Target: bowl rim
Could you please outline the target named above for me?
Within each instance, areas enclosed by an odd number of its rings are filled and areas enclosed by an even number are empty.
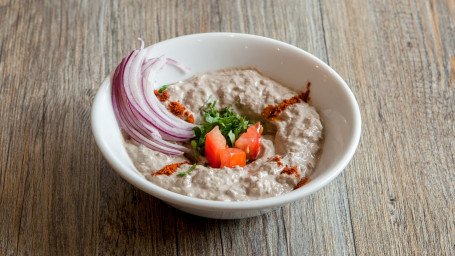
[[[253,40],[260,40],[268,43],[275,44],[293,51],[309,59],[331,74],[346,94],[353,107],[353,124],[352,137],[348,144],[348,148],[344,153],[336,165],[318,178],[318,182],[311,182],[301,188],[282,195],[262,199],[247,201],[219,201],[196,198],[183,195],[165,189],[145,179],[145,178],[134,172],[138,170],[131,170],[123,163],[112,155],[110,148],[101,139],[102,135],[100,130],[96,121],[97,112],[100,107],[104,93],[109,93],[109,97],[111,90],[112,73],[107,76],[98,90],[92,105],[91,118],[92,131],[97,144],[104,157],[113,169],[123,178],[141,190],[171,204],[177,205],[183,207],[197,208],[199,210],[232,212],[242,210],[255,210],[278,207],[300,199],[314,193],[324,187],[339,175],[345,168],[352,158],[359,143],[361,132],[361,117],[359,107],[354,95],[346,83],[337,72],[320,59],[300,48],[281,41],[261,36],[249,34],[224,32],[212,32],[186,35],[165,40],[152,45],[156,45],[165,44],[170,41],[176,40],[180,40],[193,37],[211,38],[222,37],[234,37]]]

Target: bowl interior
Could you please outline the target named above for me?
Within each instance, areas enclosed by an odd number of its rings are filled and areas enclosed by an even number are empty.
[[[355,151],[360,135],[360,113],[354,97],[346,84],[337,73],[317,58],[296,47],[274,40],[251,35],[224,33],[211,33],[185,36],[172,39],[150,46],[153,56],[165,55],[182,63],[191,69],[191,73],[186,74],[174,67],[168,65],[159,73],[157,85],[166,84],[186,79],[195,74],[232,67],[255,67],[268,76],[297,91],[305,91],[307,82],[311,82],[311,102],[317,109],[323,119],[325,139],[321,156],[316,168],[311,176],[312,181],[308,184],[297,190],[282,196],[250,202],[234,202],[229,203],[231,207],[255,207],[259,208],[266,204],[270,206],[282,204],[312,193],[321,188],[338,175],[348,163]],[[181,199],[185,199],[184,204],[188,205],[203,204],[204,200],[185,197],[163,189],[145,180],[136,169],[129,158],[122,144],[121,134],[112,109],[110,94],[111,75],[104,82],[96,96],[92,112],[92,127],[97,142],[106,159],[118,172],[121,176],[143,190],[161,199],[170,201],[175,204],[182,204]],[[212,202],[211,208],[226,206],[226,202]]]

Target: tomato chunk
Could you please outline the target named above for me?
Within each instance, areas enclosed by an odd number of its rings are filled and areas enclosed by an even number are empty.
[[[249,159],[255,159],[258,155],[261,143],[261,135],[263,131],[263,129],[260,123],[261,122],[259,122],[254,125],[248,128],[247,131],[240,136],[235,143],[234,147],[237,148],[244,150],[246,154],[246,158]]]
[[[220,155],[221,163],[220,168],[227,167],[231,168],[235,166],[237,166],[242,167],[246,165],[246,155],[245,151],[242,150],[237,148],[228,148],[220,150]]]
[[[205,155],[211,167],[215,168],[219,168],[221,163],[220,160],[220,150],[225,149],[226,147],[226,140],[225,138],[221,133],[218,126],[217,126],[211,130],[206,136],[205,147]]]

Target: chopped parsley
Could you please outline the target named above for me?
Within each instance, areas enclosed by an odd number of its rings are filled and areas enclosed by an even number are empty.
[[[169,85],[164,85],[159,89],[159,93],[161,93],[165,90],[166,90]]]
[[[215,110],[216,100],[209,104],[210,97],[206,102],[201,109],[204,116],[204,120],[200,125],[193,128],[194,133],[195,131],[195,137],[191,140],[191,144],[195,152],[205,156],[205,140],[206,136],[214,127],[218,126],[222,134],[226,139],[227,144],[232,147],[241,134],[245,132],[248,128],[250,122],[243,117],[236,113],[232,111],[232,106],[226,107],[221,110]]]
[[[188,174],[196,168],[196,163],[194,163],[187,171],[179,173],[179,174],[176,175],[178,176],[184,176]]]

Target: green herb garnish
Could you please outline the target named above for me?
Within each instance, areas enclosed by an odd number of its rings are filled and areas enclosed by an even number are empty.
[[[159,93],[162,93],[165,89],[166,91],[166,88],[170,85],[164,85],[159,89]]]
[[[184,176],[188,174],[196,168],[196,163],[192,165],[187,171],[179,173],[179,174],[176,175],[178,176]]]
[[[215,110],[216,100],[209,104],[210,97],[204,104],[201,110],[204,116],[204,120],[200,125],[193,128],[194,133],[195,131],[195,137],[191,140],[191,144],[195,152],[196,152],[204,156],[205,152],[205,137],[215,126],[219,126],[219,128],[222,134],[226,139],[227,144],[232,147],[241,134],[245,132],[248,128],[250,122],[243,117],[236,113],[232,111],[232,106],[226,107],[221,110]]]

